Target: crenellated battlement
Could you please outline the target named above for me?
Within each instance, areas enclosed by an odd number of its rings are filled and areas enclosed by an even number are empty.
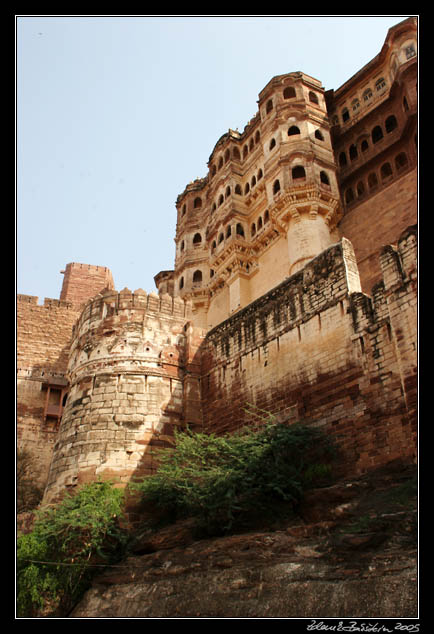
[[[22,294],[17,294],[17,302],[23,304],[27,304],[36,306],[40,307],[51,308],[55,307],[62,308],[75,308],[71,302],[63,300],[51,298],[44,298],[44,303],[39,305],[39,296],[34,296]]]
[[[88,300],[73,330],[73,336],[88,328],[90,323],[94,326],[96,322],[119,315],[126,311],[135,313],[143,319],[147,316],[154,317],[190,319],[192,315],[190,304],[179,297],[174,298],[167,294],[158,295],[154,292],[147,293],[141,289],[133,291],[126,288],[118,292],[107,290]]]

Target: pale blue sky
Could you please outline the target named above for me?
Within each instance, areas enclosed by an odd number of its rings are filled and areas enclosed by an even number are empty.
[[[63,277],[60,272],[70,261],[110,267],[117,288],[155,290],[153,276],[161,270],[173,268],[177,197],[190,181],[207,174],[207,161],[218,138],[230,128],[242,130],[257,110],[258,94],[273,76],[300,70],[320,80],[326,90],[339,87],[380,51],[389,28],[408,16],[16,16],[17,141],[16,271],[17,292],[37,296],[59,298]]]

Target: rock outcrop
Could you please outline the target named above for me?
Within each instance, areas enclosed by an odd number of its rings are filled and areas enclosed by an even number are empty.
[[[122,564],[109,568],[94,580],[94,584],[69,618],[387,618],[417,618],[417,529],[416,480],[411,468],[396,472],[382,472],[350,482],[344,482],[310,492],[295,518],[243,533],[214,538],[195,539],[192,522],[184,521],[158,532],[145,531],[138,536],[130,556]]]

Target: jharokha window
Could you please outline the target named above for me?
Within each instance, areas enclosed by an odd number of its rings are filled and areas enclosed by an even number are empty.
[[[45,393],[44,411],[43,416],[44,421],[50,420],[54,420],[58,423],[60,423],[68,392],[66,379],[58,378],[53,378],[43,383],[42,388]]]

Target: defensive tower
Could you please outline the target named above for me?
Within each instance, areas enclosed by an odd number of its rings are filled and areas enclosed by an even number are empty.
[[[69,391],[53,456],[44,501],[52,501],[64,488],[100,477],[114,477],[120,483],[128,481],[135,474],[150,474],[153,468],[152,448],[170,443],[175,428],[187,423],[192,427],[200,422],[199,370],[195,365],[195,349],[201,342],[200,334],[189,322],[190,310],[183,300],[165,295],[159,297],[154,293],[147,294],[141,290],[133,292],[125,289],[120,292],[106,291],[87,303],[73,330],[67,374]]]

